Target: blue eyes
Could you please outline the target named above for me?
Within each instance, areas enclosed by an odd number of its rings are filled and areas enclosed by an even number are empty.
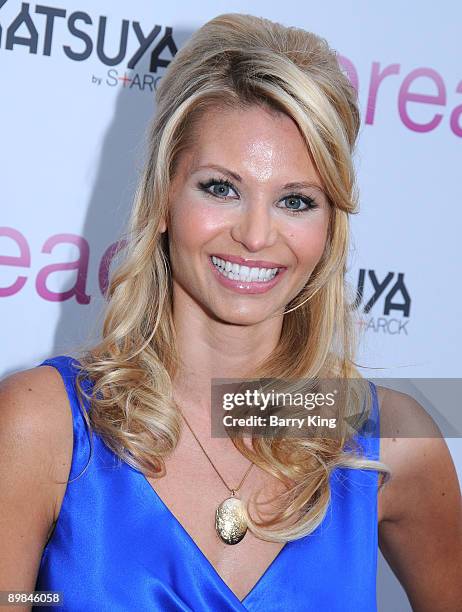
[[[236,195],[237,195],[232,186],[230,182],[226,180],[211,180],[204,184],[200,182],[200,184],[203,189],[206,190],[213,195],[220,197],[229,197],[229,191],[233,190]],[[212,187],[211,192],[208,188]]]
[[[233,186],[227,179],[212,179],[206,182],[199,182],[199,188],[209,195],[220,198],[234,197],[230,195],[230,191],[233,191],[235,196],[238,195]],[[284,207],[289,213],[297,215],[318,207],[318,206],[312,198],[296,194],[290,194],[282,199],[281,202],[285,202],[288,207]]]

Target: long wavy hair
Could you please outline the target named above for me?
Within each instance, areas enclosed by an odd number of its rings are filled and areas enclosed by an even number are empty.
[[[207,110],[222,105],[236,108],[255,104],[289,115],[297,125],[321,177],[331,208],[325,252],[302,291],[286,306],[278,346],[268,358],[257,364],[250,377],[292,380],[332,378],[350,379],[348,398],[340,407],[336,437],[252,436],[250,445],[240,436],[231,436],[237,450],[285,485],[285,492],[278,497],[279,509],[266,517],[260,511],[255,518],[246,507],[249,528],[256,536],[269,541],[290,541],[311,533],[322,522],[330,502],[330,473],[340,467],[378,471],[381,487],[391,474],[383,462],[368,459],[354,441],[350,451],[344,445],[355,436],[346,421],[364,407],[361,423],[368,419],[372,399],[369,384],[358,372],[354,359],[358,339],[353,293],[345,278],[349,241],[349,215],[358,213],[358,197],[352,158],[360,124],[356,92],[340,68],[336,54],[323,38],[298,28],[284,26],[262,18],[240,14],[223,14],[209,21],[192,35],[170,64],[156,92],[157,111],[148,130],[148,150],[135,195],[129,223],[124,235],[121,261],[110,278],[101,342],[80,352],[77,388],[81,403],[85,396],[90,403],[88,413],[82,410],[90,431],[97,431],[107,446],[132,467],[154,478],[165,475],[165,458],[175,450],[183,426],[181,416],[173,397],[172,384],[179,362],[172,312],[172,272],[169,259],[168,232],[161,233],[162,220],[168,217],[168,195],[180,154],[191,145],[196,124]],[[83,379],[92,380],[93,393],[84,390]]]

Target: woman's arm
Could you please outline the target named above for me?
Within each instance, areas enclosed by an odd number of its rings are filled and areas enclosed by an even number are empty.
[[[72,417],[69,408],[64,404],[67,400],[63,384],[58,373],[53,368],[45,366],[21,372],[8,377],[0,382],[0,540],[1,544],[0,565],[0,591],[34,590],[43,549],[50,533],[65,490],[65,485],[57,484],[56,480],[64,481],[68,478],[72,453]],[[15,606],[14,610],[31,610],[31,605],[20,607]]]
[[[434,422],[418,402],[406,394],[388,390],[384,393],[381,408],[381,429],[387,437],[381,439],[381,458],[394,472],[393,478],[387,483],[379,494],[384,509],[383,518],[379,526],[379,543],[381,551],[406,592],[414,612],[455,612],[462,609],[462,508],[461,495],[457,474],[445,441]],[[425,432],[429,437],[399,437],[404,432]]]

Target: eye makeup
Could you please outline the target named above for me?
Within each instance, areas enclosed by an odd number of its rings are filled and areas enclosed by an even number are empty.
[[[198,188],[207,195],[215,198],[222,199],[234,198],[234,196],[229,196],[229,193],[222,193],[231,190],[238,196],[239,195],[235,187],[228,179],[216,178],[212,178],[206,181],[199,181]],[[308,196],[296,193],[290,193],[280,200],[280,202],[284,202],[288,200],[297,200],[303,203],[306,208],[298,209],[284,208],[290,215],[299,215],[319,207],[315,199]],[[217,191],[213,192],[209,189],[216,187],[221,188],[222,192]],[[279,209],[284,207],[278,206]]]

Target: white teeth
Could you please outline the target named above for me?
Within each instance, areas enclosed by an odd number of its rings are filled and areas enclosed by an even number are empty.
[[[273,278],[278,272],[280,268],[272,268],[274,269],[253,267],[242,265],[221,259],[215,256],[211,256],[212,261],[220,273],[232,280],[239,280],[245,282],[267,282]]]

